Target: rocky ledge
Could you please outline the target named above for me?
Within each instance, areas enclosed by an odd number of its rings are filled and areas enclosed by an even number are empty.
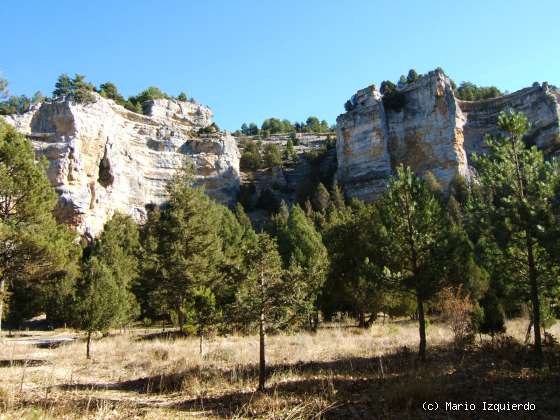
[[[146,104],[147,116],[132,112],[96,94],[96,102],[87,105],[77,104],[70,98],[43,103],[22,115],[6,116],[5,120],[30,138],[38,156],[45,156],[49,163],[47,175],[61,198],[56,213],[59,219],[75,228],[82,235],[96,236],[116,211],[131,215],[136,221],[143,221],[146,215],[146,205],[161,204],[165,201],[165,184],[188,156],[197,168],[197,182],[205,185],[207,192],[221,202],[230,203],[235,200],[239,187],[239,152],[234,138],[226,132],[210,134],[198,134],[199,130],[212,124],[212,112],[208,108],[196,103],[165,99],[156,100]]]
[[[417,174],[423,175],[429,170],[445,189],[458,173],[468,178],[471,172],[469,162],[472,153],[485,153],[484,134],[497,132],[497,116],[503,110],[511,109],[525,113],[531,123],[531,128],[525,139],[527,143],[534,144],[548,152],[554,152],[560,140],[560,92],[546,83],[540,84],[498,98],[473,102],[462,101],[455,97],[450,79],[439,69],[398,90],[399,100],[388,106],[384,103],[382,95],[372,86],[358,91],[346,104],[347,112],[337,117],[337,179],[349,197],[373,200],[383,192],[396,166],[402,164],[410,166]]]

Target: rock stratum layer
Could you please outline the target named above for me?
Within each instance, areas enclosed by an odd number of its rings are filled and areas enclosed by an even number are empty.
[[[375,199],[384,191],[392,174],[399,164],[409,165],[419,176],[431,171],[445,189],[458,173],[469,178],[471,172],[469,164],[472,153],[485,153],[484,135],[498,133],[497,118],[501,111],[511,109],[525,114],[532,125],[524,141],[552,153],[558,147],[560,136],[560,91],[545,83],[521,90],[498,98],[471,102],[456,99],[449,78],[439,69],[398,90],[401,102],[398,107],[386,107],[382,95],[372,86],[358,91],[346,104],[347,112],[337,117],[337,158],[338,162],[337,179],[347,195],[369,201]]]
[[[146,105],[148,116],[131,112],[109,100],[96,95],[97,102],[85,105],[76,104],[70,98],[44,103],[24,114],[5,117],[6,121],[31,139],[37,155],[46,157],[49,163],[48,176],[60,197],[56,214],[59,219],[75,228],[81,234],[95,237],[102,229],[104,224],[116,212],[128,214],[138,221],[145,220],[147,204],[162,204],[166,199],[165,184],[183,164],[186,156],[191,158],[197,170],[196,181],[205,185],[207,192],[222,203],[234,202],[239,186],[239,152],[234,138],[226,132],[207,135],[197,135],[198,130],[211,125],[212,113],[208,108],[196,103],[164,99],[152,101]]]

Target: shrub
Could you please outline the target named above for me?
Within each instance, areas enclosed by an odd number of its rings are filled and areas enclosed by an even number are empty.
[[[439,294],[439,306],[444,320],[449,323],[454,337],[454,344],[457,349],[463,349],[466,345],[471,344],[474,340],[474,331],[472,319],[472,315],[474,308],[473,302],[468,294],[464,294],[460,285],[458,288],[446,287]]]

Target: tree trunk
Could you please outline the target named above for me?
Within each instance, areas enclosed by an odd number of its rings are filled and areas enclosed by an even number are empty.
[[[419,356],[420,360],[424,362],[426,359],[426,341],[425,318],[423,302],[423,299],[417,294],[417,307],[419,326],[419,334],[420,338],[419,349]]]
[[[2,331],[2,322],[4,306],[4,296],[5,280],[3,277],[0,281],[0,334]]]
[[[359,321],[358,327],[361,328],[365,328],[365,315],[364,313],[360,311],[358,314],[358,323]]]
[[[87,339],[86,350],[86,355],[87,359],[90,359],[91,357],[90,353],[91,343],[91,331],[88,331]]]
[[[264,296],[264,276],[261,270],[261,291],[263,299],[261,303],[260,317],[259,330],[259,379],[258,390],[262,392],[265,388],[266,376],[266,369],[265,346],[265,327]]]
[[[533,323],[532,319],[531,319],[528,325],[528,327],[527,329],[524,343],[525,345],[529,342],[531,330],[533,327]]]
[[[183,333],[183,329],[182,329],[184,321],[182,312],[180,306],[181,305],[177,305],[177,319],[179,326],[179,333],[181,334]]]
[[[203,335],[201,332],[200,337],[199,346],[200,356],[202,356],[203,352]]]
[[[533,311],[534,346],[535,353],[539,358],[542,354],[542,349],[540,325],[540,304],[538,291],[537,276],[533,251],[533,245],[529,236],[527,234],[527,259],[529,271],[529,275],[531,292],[531,296]]]

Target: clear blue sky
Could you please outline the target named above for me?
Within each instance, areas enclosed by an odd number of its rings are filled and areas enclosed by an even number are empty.
[[[10,84],[10,93],[31,95],[37,90],[50,94],[57,76],[63,73],[84,73],[92,83],[114,82],[126,97],[150,85],[156,85],[174,96],[183,90],[214,110],[216,123],[233,131],[243,122],[260,122],[270,116],[300,121],[312,114],[333,123],[348,98],[358,89],[385,79],[396,80],[410,68],[425,72],[440,66],[457,82],[467,80],[512,91],[530,85],[534,80],[560,84],[560,1],[554,0],[430,1],[261,0],[151,1],[88,1],[3,0],[0,9],[1,71]]]

